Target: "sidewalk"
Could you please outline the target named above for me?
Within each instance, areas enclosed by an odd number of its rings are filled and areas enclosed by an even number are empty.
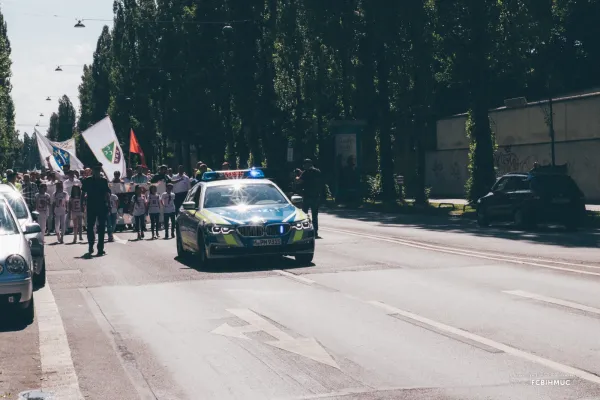
[[[429,202],[438,203],[446,203],[463,206],[469,203],[468,202],[468,201],[464,199],[435,199],[431,198]],[[600,205],[598,205],[586,204],[586,209],[589,211],[600,212]],[[407,202],[411,202],[415,200],[407,200]]]

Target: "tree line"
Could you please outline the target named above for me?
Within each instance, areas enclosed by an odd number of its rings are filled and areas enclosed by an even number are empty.
[[[277,173],[286,174],[286,147],[292,141],[297,159],[312,157],[326,174],[333,169],[331,120],[365,120],[367,124],[362,137],[364,173],[372,176],[378,197],[388,201],[398,197],[393,173],[405,175],[406,195],[425,202],[425,151],[435,149],[436,120],[449,115],[468,111],[467,132],[471,141],[467,197],[475,198],[486,192],[495,179],[493,156],[495,141],[487,110],[503,105],[504,99],[518,97],[537,100],[599,86],[600,47],[595,44],[600,32],[595,16],[600,15],[600,0],[407,0],[387,3],[379,0],[206,0],[115,0],[113,28],[102,29],[92,63],[84,68],[79,93],[81,108],[78,120],[74,123],[71,109],[56,114],[53,131],[58,132],[63,120],[79,132],[109,114],[127,152],[129,130],[133,128],[152,166],[164,161],[186,163],[193,145],[199,159],[216,166],[225,160],[237,166],[266,165]],[[91,157],[81,145],[81,158]]]

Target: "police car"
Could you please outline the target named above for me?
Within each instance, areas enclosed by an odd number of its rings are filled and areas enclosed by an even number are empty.
[[[182,206],[176,221],[177,252],[179,257],[183,257],[190,253],[196,254],[201,265],[205,266],[213,260],[251,256],[280,255],[294,256],[298,263],[309,265],[313,260],[315,245],[315,235],[312,223],[307,214],[295,206],[302,202],[302,197],[294,196],[289,200],[279,187],[269,180],[265,179],[263,171],[256,169],[231,171],[217,171],[204,173],[201,181],[190,190]]]

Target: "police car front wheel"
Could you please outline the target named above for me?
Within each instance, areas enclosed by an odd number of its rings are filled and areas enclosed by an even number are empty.
[[[295,260],[299,263],[303,265],[310,265],[312,262],[314,257],[314,253],[309,253],[311,254],[299,254],[295,255]]]

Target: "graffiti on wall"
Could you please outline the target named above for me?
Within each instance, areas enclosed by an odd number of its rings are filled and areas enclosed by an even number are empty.
[[[498,149],[494,154],[494,163],[498,175],[501,175],[512,172],[525,172],[531,169],[537,160],[532,155],[521,158],[519,155],[512,151],[512,146],[505,146]]]

